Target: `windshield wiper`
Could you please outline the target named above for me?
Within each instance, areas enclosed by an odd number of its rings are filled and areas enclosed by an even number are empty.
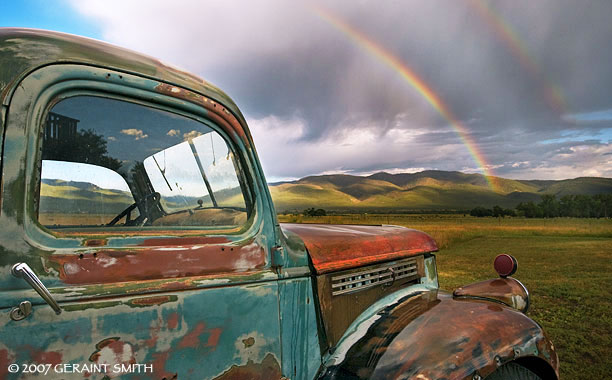
[[[152,156],[152,157],[157,167],[162,175],[162,176],[170,190],[171,191],[173,191],[171,186],[165,175],[165,170],[162,170],[155,157],[155,155]]]
[[[214,207],[218,207],[218,205],[214,195],[211,187],[204,170],[198,154],[195,146],[193,143],[192,138],[188,139],[188,143],[191,149],[203,179],[207,188],[207,190],[209,194]]]

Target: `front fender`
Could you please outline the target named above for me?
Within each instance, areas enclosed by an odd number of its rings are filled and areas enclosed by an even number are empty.
[[[483,378],[493,372],[499,366],[514,360],[534,368],[542,378],[558,379],[558,358],[553,346],[538,324],[518,311],[497,303],[470,299],[455,299],[448,293],[436,290],[422,290],[411,293],[407,292],[403,297],[377,310],[369,309],[370,314],[358,319],[339,342],[321,370],[320,378],[331,379],[474,379]]]

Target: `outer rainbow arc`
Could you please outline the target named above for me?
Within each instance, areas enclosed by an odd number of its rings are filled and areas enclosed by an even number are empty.
[[[567,113],[567,103],[560,88],[545,77],[533,58],[530,55],[527,49],[510,25],[493,9],[481,0],[469,0],[468,3],[472,5],[482,18],[507,46],[511,53],[519,62],[539,83],[547,103],[559,114]]]
[[[500,192],[498,184],[497,178],[493,176],[488,166],[482,153],[478,150],[477,145],[470,136],[466,127],[455,117],[451,111],[425,82],[416,75],[407,65],[402,62],[390,52],[377,44],[365,35],[330,13],[318,7],[313,7],[314,12],[322,19],[343,33],[359,46],[378,58],[401,75],[403,79],[407,82],[449,123],[461,139],[476,163],[482,170],[486,180],[489,186],[493,191]]]

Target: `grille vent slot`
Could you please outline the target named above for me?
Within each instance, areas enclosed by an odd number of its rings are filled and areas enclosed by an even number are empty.
[[[335,296],[359,291],[385,284],[391,285],[394,282],[400,280],[408,281],[420,278],[417,260],[413,258],[394,262],[384,265],[379,265],[374,268],[369,267],[349,273],[340,275],[332,276],[331,280],[332,296]]]

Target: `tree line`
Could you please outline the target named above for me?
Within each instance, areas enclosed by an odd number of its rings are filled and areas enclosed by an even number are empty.
[[[324,209],[306,208],[302,213],[303,215],[308,216],[325,216],[328,214],[327,213]]]
[[[492,209],[481,207],[476,207],[469,212],[471,216],[481,217],[488,216],[498,217],[513,216],[521,216],[529,218],[543,218],[566,217],[591,218],[605,218],[612,217],[612,194],[582,195],[566,195],[558,199],[555,195],[549,194],[543,194],[539,203],[535,203],[532,201],[519,203],[515,209],[505,209],[495,205]]]

